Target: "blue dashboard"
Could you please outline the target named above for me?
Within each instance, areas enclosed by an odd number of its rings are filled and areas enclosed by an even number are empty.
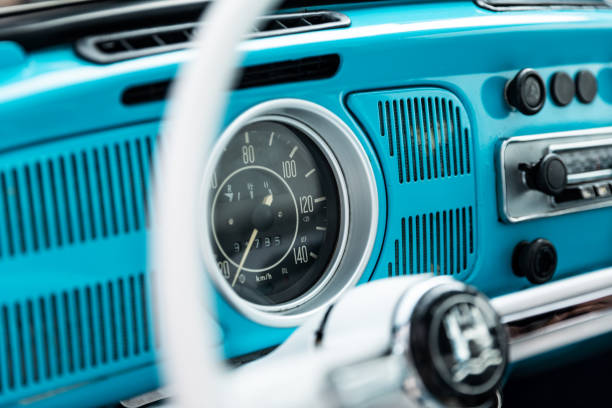
[[[223,128],[252,106],[274,99],[293,98],[314,102],[337,115],[355,134],[370,161],[376,185],[379,213],[374,247],[359,284],[391,276],[429,272],[454,276],[495,297],[534,285],[512,272],[512,255],[517,242],[545,238],[555,246],[558,259],[554,280],[612,264],[612,208],[600,208],[517,222],[506,222],[499,203],[500,144],[511,137],[601,128],[612,125],[612,57],[608,49],[612,31],[612,11],[601,9],[490,11],[466,1],[427,3],[395,1],[325,6],[349,17],[349,27],[248,40],[241,45],[244,67],[329,55],[339,55],[339,68],[328,78],[238,89],[231,92]],[[154,165],[166,100],[127,104],[121,101],[127,89],[171,80],[195,51],[185,49],[101,65],[81,58],[71,42],[28,52],[11,40],[0,43],[0,405],[64,406],[91,401],[114,401],[156,388],[161,383],[156,364],[159,347],[147,252],[151,215],[156,211],[148,195],[154,184]],[[599,90],[590,104],[573,99],[566,107],[557,105],[548,91],[542,110],[530,116],[511,108],[503,97],[506,84],[523,68],[535,68],[549,89],[554,72],[563,71],[573,77],[583,69],[594,73]],[[220,347],[227,359],[234,359],[279,345],[293,329],[271,327],[249,320],[218,292],[215,298]]]

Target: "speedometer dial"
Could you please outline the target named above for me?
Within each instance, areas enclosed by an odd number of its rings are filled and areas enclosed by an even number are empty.
[[[322,286],[333,272],[331,268],[340,236],[341,214],[340,196],[336,178],[340,176],[331,156],[325,152],[320,138],[306,127],[296,122],[271,118],[250,123],[234,134],[222,154],[213,176],[210,208],[211,232],[219,273],[239,296],[248,301],[262,306],[283,305],[308,296]]]

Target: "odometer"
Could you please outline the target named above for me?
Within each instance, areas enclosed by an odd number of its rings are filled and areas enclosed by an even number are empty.
[[[212,192],[210,206],[211,234],[219,273],[240,297],[258,305],[267,306],[288,304],[317,291],[333,272],[332,264],[340,237],[341,207],[337,178],[342,176],[320,137],[304,125],[295,121],[271,118],[250,123],[234,134],[221,155],[211,181]]]

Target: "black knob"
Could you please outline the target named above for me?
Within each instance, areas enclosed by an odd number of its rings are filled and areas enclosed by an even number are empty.
[[[566,106],[571,102],[575,95],[575,85],[573,80],[567,73],[559,71],[555,73],[552,77],[550,85],[550,92],[553,100],[557,105],[562,106]]]
[[[547,154],[535,165],[520,164],[519,169],[526,172],[526,179],[528,187],[538,190],[549,195],[556,195],[562,192],[565,188],[567,184],[567,168],[561,157],[555,154]]]
[[[557,264],[557,254],[555,248],[551,242],[542,238],[538,238],[530,243],[526,241],[522,241],[517,244],[514,250],[512,258],[512,264],[513,272],[518,276],[527,278],[531,283],[540,284],[547,282],[553,277]]]
[[[593,101],[596,95],[598,87],[596,78],[590,71],[586,70],[582,70],[577,73],[576,78],[576,92],[579,100],[583,103],[587,104]]]
[[[544,82],[537,72],[532,69],[527,68],[519,71],[517,75],[507,83],[505,90],[506,99],[510,105],[514,107],[526,115],[533,115],[539,112],[542,108],[545,101],[546,91]]]

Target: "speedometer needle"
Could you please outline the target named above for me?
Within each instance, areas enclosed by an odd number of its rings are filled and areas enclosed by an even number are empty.
[[[244,253],[241,259],[240,264],[237,270],[234,278],[232,283],[232,287],[234,287],[248,255],[258,232],[258,228],[254,228],[252,232],[246,248]]]
[[[257,228],[254,228],[248,241],[247,246],[244,253],[242,257],[238,268],[232,282],[232,287],[234,287],[242,269],[247,258],[249,254],[255,239],[258,233],[259,232]],[[262,202],[263,205],[270,207],[273,201],[273,194],[268,194],[270,195],[265,196]]]

